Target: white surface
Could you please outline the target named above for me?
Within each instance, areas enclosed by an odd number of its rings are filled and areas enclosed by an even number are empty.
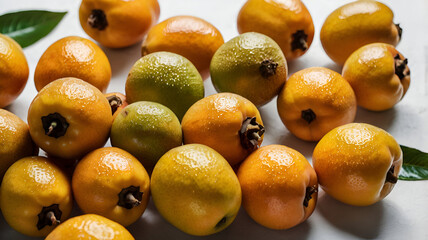
[[[327,196],[321,190],[316,210],[307,221],[289,230],[275,231],[262,227],[251,220],[242,208],[232,225],[222,232],[208,237],[194,237],[184,234],[163,220],[151,202],[140,220],[128,227],[136,239],[313,239],[428,239],[428,181],[411,182],[399,181],[390,195],[382,201],[369,207],[354,207],[343,204]],[[397,48],[408,58],[411,71],[411,83],[409,91],[402,101],[391,110],[378,113],[358,109],[356,121],[374,124],[390,132],[400,144],[417,148],[428,152],[428,125],[426,121],[428,117],[428,86],[427,82],[428,36],[428,7],[425,0],[412,1],[392,0],[384,1],[395,13],[395,22],[399,22],[404,30],[402,40]],[[0,0],[0,14],[25,9],[46,9],[56,11],[69,11],[61,23],[46,37],[35,44],[24,49],[30,68],[30,77],[23,93],[8,109],[26,121],[28,105],[36,94],[33,80],[34,70],[39,58],[48,46],[60,38],[71,35],[76,35],[89,38],[82,29],[78,21],[78,9],[80,1],[17,0],[13,1]],[[240,8],[245,0],[159,0],[161,8],[160,21],[176,15],[192,15],[200,17],[214,24],[220,31],[226,41],[237,35],[236,20]],[[323,22],[330,12],[350,0],[308,0],[304,1],[314,20],[316,32],[313,43],[308,52],[301,58],[289,64],[290,73],[312,66],[324,66],[340,72],[340,68],[331,61],[324,52],[319,41],[319,32]],[[260,109],[266,129],[263,145],[276,143],[286,145],[300,151],[310,160],[315,143],[304,142],[291,135],[282,124],[276,111],[275,100]],[[127,74],[133,64],[140,56],[140,43],[128,48],[116,50],[103,48],[112,64],[113,75],[108,91],[118,91],[123,92]],[[7,225],[0,216],[0,239],[31,239],[16,232]],[[206,96],[215,93],[210,80],[205,80]],[[78,214],[79,210],[75,209],[74,214]]]

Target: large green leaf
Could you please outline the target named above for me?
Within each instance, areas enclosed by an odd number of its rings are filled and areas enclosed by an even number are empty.
[[[428,153],[426,153],[416,149],[404,146],[400,146],[403,152],[403,166],[400,173],[399,178],[401,180],[428,180]]]
[[[45,36],[54,29],[56,25],[60,22],[63,17],[67,12],[53,12],[38,10],[31,10],[29,11],[24,11],[9,13],[0,16],[0,33],[7,35],[12,38],[16,41],[23,47],[29,46],[39,40]]]

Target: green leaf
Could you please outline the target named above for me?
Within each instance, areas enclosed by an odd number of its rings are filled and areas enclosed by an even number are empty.
[[[403,152],[403,165],[399,177],[400,180],[428,180],[428,153],[426,153],[416,149],[404,146],[400,146]]]
[[[34,43],[42,38],[52,31],[55,27],[61,20],[67,12],[53,12],[38,10],[32,10],[28,11],[24,11],[9,13],[0,16],[0,33],[4,34],[12,38],[19,43],[22,47],[26,47]]]

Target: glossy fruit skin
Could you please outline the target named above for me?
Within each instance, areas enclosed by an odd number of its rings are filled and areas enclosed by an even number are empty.
[[[222,230],[232,223],[238,212],[241,202],[241,191],[237,177],[230,166],[224,158],[214,150],[204,145],[198,144],[188,144],[170,150],[161,158],[155,167],[151,180],[151,188],[152,198],[158,211],[166,220],[179,229],[184,232],[193,235],[201,236],[213,234]]]
[[[253,32],[258,32],[267,35],[277,42],[281,48],[287,60],[292,60],[297,58],[304,54],[311,45],[314,35],[314,26],[311,15],[302,1],[298,0],[248,0],[240,10],[237,21],[238,29],[238,33]],[[292,44],[294,38],[293,34],[303,30],[306,35],[307,35],[306,40],[307,45],[306,50],[298,49],[293,49]]]
[[[27,61],[25,56],[20,45],[15,41],[11,38],[5,35],[0,34],[0,108],[6,107],[14,101],[21,93],[26,85],[28,79],[29,73],[29,69]]]
[[[209,67],[211,59],[216,51],[224,42],[223,38],[219,30],[210,23],[200,18],[192,16],[176,16],[167,19],[152,27],[143,42],[142,47],[142,56],[155,52],[164,51],[176,53],[190,60],[195,65],[204,80],[209,77]]]
[[[243,199],[242,204],[244,208],[253,220],[262,225],[268,228],[275,229],[287,229],[295,226],[306,220],[310,216],[314,210],[317,202],[317,195],[318,185],[316,173],[304,156],[297,151],[288,147],[281,145],[268,145],[258,149],[245,159],[239,168],[237,175],[241,185]],[[309,195],[311,198],[307,200],[305,208],[304,204],[307,188],[313,188],[313,193]]]
[[[370,43],[379,42],[387,43],[395,46],[399,43],[401,34],[397,27],[393,22],[394,15],[391,9],[382,3],[371,0],[359,0],[344,5],[335,10],[326,19],[321,29],[320,36],[321,42],[324,49],[327,54],[334,62],[343,65],[346,60],[354,51],[363,46]]]
[[[319,183],[325,192],[334,198],[340,201],[351,205],[360,206],[365,206],[373,204],[385,198],[391,191],[396,184],[386,181],[388,171],[392,170],[393,177],[397,178],[402,165],[402,152],[399,145],[391,135],[385,131],[377,127],[368,124],[360,123],[350,123],[334,129],[323,137],[316,146],[312,157],[313,165],[318,177]]]
[[[38,230],[37,226],[38,220],[38,215],[44,207],[50,206],[54,204],[59,204],[59,208],[62,213],[60,221],[67,219],[72,209],[73,200],[71,190],[71,185],[66,175],[49,159],[42,157],[25,157],[15,162],[7,171],[2,181],[1,188],[0,202],[2,207],[1,210],[6,221],[9,225],[17,231],[28,236],[36,236],[40,237],[48,235],[55,227],[47,225]]]
[[[230,93],[219,93],[205,97],[194,104],[186,113],[182,121],[183,139],[185,144],[197,143],[206,145],[214,149],[219,153],[233,166],[244,160],[253,150],[244,148],[240,139],[239,132],[245,119],[249,117],[256,117],[256,121],[263,126],[263,122],[259,112],[255,105],[248,100],[236,94]],[[257,147],[261,145],[263,138],[263,134],[262,137]]]
[[[326,68],[318,67],[312,67],[297,72],[290,77],[277,99],[277,110],[282,121],[289,131],[299,138],[308,141],[318,141],[329,131],[338,126],[352,122],[355,119],[357,106],[355,95],[349,83],[338,73]],[[316,117],[308,121],[303,116],[303,111],[308,111],[308,109],[312,110]]]
[[[166,52],[155,52],[139,59],[134,65],[130,71],[125,86],[125,90],[128,102],[133,103],[139,101],[148,101],[157,102],[171,109],[177,116],[181,120],[188,108],[194,103],[204,97],[204,84],[202,78],[193,64],[185,58],[177,54]]]
[[[182,132],[179,120],[171,110],[164,106],[158,103],[145,101],[139,101],[131,104],[124,108],[116,118],[113,123],[111,130],[110,138],[112,146],[121,148],[127,151],[140,160],[147,171],[151,173],[156,163],[162,155],[169,150],[182,144]]]
[[[410,71],[407,65],[405,70],[409,74],[400,78],[396,73],[395,58],[398,54],[399,60],[405,60],[404,56],[391,45],[383,43],[372,43],[364,46],[355,51],[347,60],[344,65],[342,72],[343,77],[350,83],[356,95],[358,105],[369,110],[376,111],[383,111],[391,108],[403,98],[409,88],[410,82]]]
[[[89,152],[104,145],[108,138],[112,122],[112,115],[110,106],[107,100],[102,93],[97,88],[82,80],[75,78],[63,78],[54,81],[45,86],[36,96],[31,103],[28,113],[28,122],[31,136],[38,146],[52,156],[68,159],[80,158]],[[65,135],[57,138],[46,135],[41,119],[43,117],[53,113],[58,113],[64,117],[69,124]]]
[[[216,52],[211,62],[210,68],[211,80],[217,92],[230,92],[238,94],[248,99],[257,106],[263,105],[269,102],[279,93],[285,82],[287,77],[287,62],[280,48],[276,42],[267,36],[259,33],[249,32],[240,35],[230,40],[221,46]],[[263,61],[268,61],[270,60],[277,64],[274,75],[262,76],[261,69]]]
[[[20,159],[28,156],[37,155],[39,150],[32,140],[29,131],[28,125],[16,115],[6,110],[0,109],[0,179],[2,179],[4,174],[9,167],[16,161]]]
[[[39,60],[35,69],[34,78],[36,88],[38,92],[49,83],[57,79],[67,77],[73,77],[81,79],[97,87],[100,91],[105,92],[109,84],[111,76],[111,67],[108,58],[100,47],[90,40],[76,36],[68,36],[57,41],[48,47]]]
[[[102,240],[106,239],[113,240],[134,240],[134,238],[125,227],[113,221],[101,216],[94,214],[86,214],[71,218],[65,222],[61,224],[53,231],[47,236],[45,240],[61,240],[65,239],[70,240],[85,240],[89,239],[94,240]]]
[[[72,178],[72,188],[77,203],[80,209],[85,213],[94,213],[108,218],[125,226],[127,226],[139,219],[143,213],[147,205],[149,198],[149,192],[150,180],[147,172],[139,161],[133,156],[127,152],[121,149],[113,147],[108,147],[95,150],[85,156],[77,165]],[[139,187],[143,197],[139,205],[130,209],[118,205],[119,199],[119,193],[125,188],[131,187],[129,186]]]
[[[118,98],[120,99],[120,103],[117,104],[113,107],[112,107],[113,121],[116,117],[121,111],[123,109],[127,106],[129,105],[124,94],[117,92],[110,92],[112,93],[107,93],[103,95],[109,100],[110,97]],[[110,103],[111,107],[112,105],[112,103]],[[117,100],[116,101],[117,103]]]
[[[112,48],[120,48],[129,46],[141,41],[148,31],[150,27],[154,25],[158,20],[160,12],[159,4],[157,0],[136,0],[132,1],[122,0],[82,0],[79,10],[79,17],[80,23],[84,31],[91,37],[104,46]],[[88,19],[93,11],[94,10],[101,10],[104,14],[108,25],[102,30],[93,27],[88,23]]]

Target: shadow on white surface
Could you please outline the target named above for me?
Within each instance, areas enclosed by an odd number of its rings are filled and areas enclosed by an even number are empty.
[[[394,122],[395,117],[396,119],[397,112],[395,107],[391,108],[391,109],[379,112],[371,111],[358,107],[357,112],[356,118],[354,122],[368,123],[381,128],[387,131],[391,126]]]

